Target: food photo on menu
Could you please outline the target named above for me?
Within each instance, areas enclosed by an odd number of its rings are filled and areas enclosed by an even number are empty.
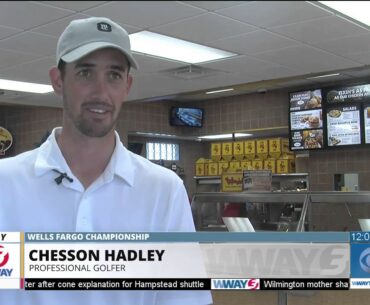
[[[323,148],[323,130],[321,129],[313,129],[311,130],[307,130],[295,131],[291,132],[291,144],[292,142],[291,149],[293,150],[314,149],[319,149]]]
[[[290,96],[290,111],[304,110],[307,109],[321,108],[322,106],[322,100],[321,89],[311,90],[306,91],[291,93]]]
[[[323,125],[322,120],[322,110],[320,109],[316,109],[312,110],[295,112],[291,112],[290,114],[290,118],[291,130],[309,129],[322,128]]]
[[[351,145],[361,144],[360,112],[360,105],[353,105],[347,106],[338,107],[331,109],[327,111],[327,132],[328,146],[332,146]]]

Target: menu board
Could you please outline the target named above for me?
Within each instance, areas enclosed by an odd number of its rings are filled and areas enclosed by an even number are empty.
[[[321,149],[323,146],[323,131],[322,102],[322,98],[321,89],[316,89],[314,90],[310,90],[298,92],[290,93],[290,150],[316,149]]]
[[[364,116],[364,120],[365,136],[365,144],[370,144],[370,104],[364,106],[364,113],[363,111]]]
[[[291,126],[291,130],[309,129],[316,128],[322,128],[322,110],[320,109],[314,109],[316,110],[311,110],[295,112],[291,112],[290,117]]]
[[[290,111],[295,111],[307,109],[319,108],[323,107],[321,105],[322,98],[321,93],[321,89],[315,89],[317,90],[310,91],[310,90],[306,91],[291,93],[290,96]]]
[[[337,146],[361,144],[361,130],[360,111],[361,107],[357,104],[358,105],[351,105],[331,107],[327,109],[327,113],[326,117],[327,121],[327,142],[329,147]]]
[[[363,84],[365,85],[349,86],[344,87],[329,89],[331,90],[327,90],[326,95],[325,93],[326,102],[330,104],[332,103],[351,102],[362,102],[370,100],[370,84]]]
[[[323,130],[321,129],[314,129],[312,130],[291,131],[291,135],[292,147],[294,147],[294,150],[313,149],[318,149],[323,148]]]

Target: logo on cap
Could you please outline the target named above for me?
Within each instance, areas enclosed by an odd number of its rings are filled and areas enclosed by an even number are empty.
[[[6,252],[2,249],[4,248],[1,244],[0,246],[0,267],[3,267],[8,262],[9,258],[9,253]]]
[[[112,28],[110,24],[103,22],[101,22],[97,24],[97,29],[100,31],[107,32],[111,32],[112,30]]]

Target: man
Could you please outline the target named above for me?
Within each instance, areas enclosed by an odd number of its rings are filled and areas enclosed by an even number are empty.
[[[57,67],[52,67],[49,74],[55,93],[62,97],[64,110],[62,128],[55,128],[40,148],[0,161],[0,184],[3,190],[0,202],[0,231],[113,231],[117,232],[180,231],[193,231],[194,227],[187,195],[181,180],[172,172],[130,152],[123,146],[115,129],[121,107],[126,99],[132,85],[132,77],[129,73],[130,68],[138,68],[132,55],[127,32],[108,18],[91,18],[72,21],[59,38],[57,49]],[[1,305],[60,305],[87,304],[131,305],[172,304],[176,305],[207,304],[212,302],[209,292],[153,291],[80,291],[76,292],[46,291],[0,291]]]

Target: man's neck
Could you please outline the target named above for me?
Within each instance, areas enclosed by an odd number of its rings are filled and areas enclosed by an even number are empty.
[[[114,131],[103,137],[98,138],[85,136],[81,134],[71,132],[67,129],[63,128],[60,135],[57,138],[57,142],[64,157],[73,174],[78,178],[85,188],[85,189],[95,181],[104,171],[109,162],[115,147],[115,136]]]

